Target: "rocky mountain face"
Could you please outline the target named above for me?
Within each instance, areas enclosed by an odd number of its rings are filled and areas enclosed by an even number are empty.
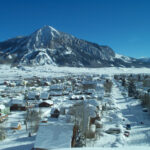
[[[150,67],[150,62],[144,62],[140,60],[120,55],[116,54],[110,47],[106,46],[102,46],[94,43],[79,39],[71,35],[58,31],[50,26],[45,26],[28,36],[21,37],[17,37],[0,43],[0,64],[4,63],[11,64],[14,66],[19,65],[28,65],[32,66],[37,65],[45,65],[45,64],[61,66],[82,67],[107,67],[111,66],[122,67]]]

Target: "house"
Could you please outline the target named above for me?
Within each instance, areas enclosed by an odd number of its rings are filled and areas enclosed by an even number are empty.
[[[41,98],[40,97],[40,93],[35,91],[31,91],[30,93],[29,91],[27,98],[29,100],[33,100]]]
[[[41,101],[43,102],[39,103],[39,107],[51,107],[53,105],[53,101],[49,100],[45,100],[47,101]]]
[[[42,92],[40,95],[40,99],[44,100],[48,100],[50,98],[50,94],[47,92]]]
[[[10,103],[11,107],[10,105],[10,111],[17,110],[26,111],[26,104],[24,100],[14,99],[12,99]]]
[[[60,91],[61,89],[61,92],[64,88],[62,84],[54,84],[50,86],[50,90],[56,91]]]
[[[13,122],[11,125],[11,129],[16,130],[21,130],[21,123],[19,122]]]
[[[57,122],[53,123],[42,124],[39,126],[39,130],[38,130],[35,142],[34,147],[35,150],[45,150],[59,148],[71,148],[72,137],[73,133],[73,125],[68,123],[55,123]]]
[[[71,86],[68,86],[68,88],[67,86],[63,92],[63,95],[70,95],[68,94],[72,93],[73,90]]]
[[[63,94],[63,92],[61,91],[50,91],[50,96],[62,96]]]
[[[53,84],[52,86],[51,84],[50,91],[50,96],[62,96],[63,95],[63,91],[64,87],[62,84]]]

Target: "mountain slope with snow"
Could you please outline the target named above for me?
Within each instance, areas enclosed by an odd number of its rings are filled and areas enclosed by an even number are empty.
[[[0,63],[6,63],[14,65],[46,65],[44,64],[61,66],[84,67],[108,67],[112,66],[123,67],[150,67],[150,62],[143,62],[139,60],[132,58],[116,54],[110,47],[106,46],[101,46],[97,44],[83,40],[77,38],[71,35],[58,31],[50,26],[44,26],[38,30],[28,36],[21,37],[17,37],[0,43]]]
[[[138,59],[143,62],[149,62],[150,64],[150,58],[148,57],[145,57]]]

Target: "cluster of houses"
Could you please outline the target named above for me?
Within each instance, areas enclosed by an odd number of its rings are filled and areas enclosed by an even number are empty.
[[[36,139],[34,149],[39,150],[45,149],[54,148],[53,145],[62,147],[75,147],[84,145],[84,140],[80,137],[89,138],[95,138],[97,129],[102,128],[101,118],[103,105],[102,100],[106,93],[105,94],[104,88],[105,78],[98,75],[69,75],[64,77],[52,78],[43,78],[35,77],[10,81],[4,81],[3,85],[1,85],[3,89],[0,95],[2,104],[0,106],[0,112],[8,116],[10,112],[15,111],[22,111],[27,112],[31,110],[42,110],[42,113],[40,117],[41,121],[40,121]],[[15,129],[20,130],[21,126],[20,122],[12,123],[11,129]],[[69,133],[64,139],[65,132]],[[50,140],[55,137],[55,142]],[[64,143],[64,146],[61,144]],[[59,134],[62,133],[62,135]]]

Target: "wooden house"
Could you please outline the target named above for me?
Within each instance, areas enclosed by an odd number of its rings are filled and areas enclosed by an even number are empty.
[[[49,100],[45,100],[47,101],[41,101],[43,102],[39,103],[39,107],[51,107],[53,105],[53,101]]]
[[[18,110],[22,111],[26,111],[26,105],[24,101],[25,100],[12,99],[10,103],[10,111],[12,111],[16,110],[14,111]]]

